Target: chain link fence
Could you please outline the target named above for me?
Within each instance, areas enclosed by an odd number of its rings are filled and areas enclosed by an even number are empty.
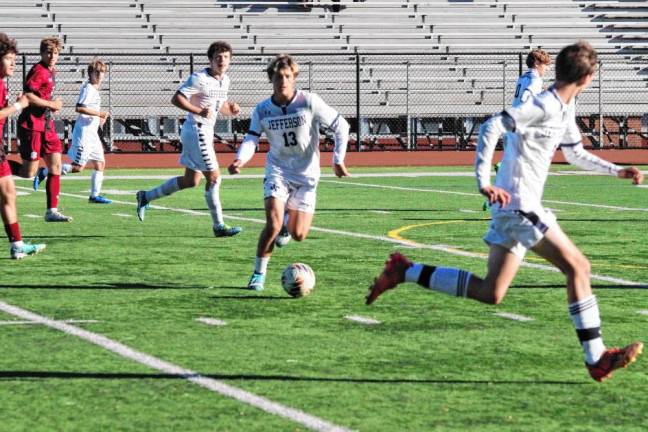
[[[526,53],[399,54],[362,54],[294,55],[300,66],[297,87],[319,94],[329,104],[337,109],[351,124],[351,150],[405,149],[409,150],[472,149],[479,126],[486,117],[507,107],[512,101],[516,79],[527,67],[523,64]],[[105,54],[100,57],[109,64],[109,71],[101,89],[102,105],[113,114],[102,133],[108,151],[179,151],[179,130],[185,114],[170,103],[173,94],[192,72],[208,66],[206,54]],[[580,126],[587,144],[593,147],[648,147],[648,58],[601,54],[599,71],[591,86],[579,96],[577,108]],[[273,93],[265,69],[273,54],[235,54],[228,74],[231,78],[230,97],[241,105],[242,113],[236,119],[220,118],[217,123],[215,141],[218,151],[234,151],[248,127],[250,114],[255,105]],[[63,98],[64,108],[56,116],[57,131],[68,144],[76,114],[74,109],[80,87],[87,78],[87,65],[96,54],[62,54],[58,62],[55,95]],[[7,81],[12,96],[20,93],[24,77],[31,66],[40,60],[40,55],[24,54],[18,57],[15,76]],[[7,122],[3,140],[15,152],[15,119]],[[322,130],[324,150],[332,144],[332,137]],[[549,85],[555,72],[550,67],[545,80]]]

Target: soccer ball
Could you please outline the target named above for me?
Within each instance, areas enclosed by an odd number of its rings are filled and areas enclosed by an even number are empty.
[[[297,298],[306,296],[310,294],[314,288],[316,279],[312,268],[306,264],[300,263],[294,263],[287,266],[282,273],[281,280],[283,289],[291,296]]]

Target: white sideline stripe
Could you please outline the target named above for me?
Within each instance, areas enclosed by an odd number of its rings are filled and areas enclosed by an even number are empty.
[[[480,194],[464,192],[424,188],[413,188],[396,186],[372,184],[331,180],[323,180],[320,182],[339,184],[350,186],[359,186],[373,188],[378,188],[396,190],[433,193],[459,195],[464,196],[481,196]],[[627,211],[635,211],[648,212],[648,208],[635,208],[597,204],[573,202],[554,200],[543,200],[544,203],[561,204],[565,205],[580,206],[605,209]]]
[[[41,218],[42,216],[37,215],[33,214],[25,214],[24,216],[28,218]]]
[[[640,310],[636,312],[640,314],[643,315],[648,315],[648,310]]]
[[[16,196],[26,196],[31,194],[28,192],[17,191],[16,194]]]
[[[205,317],[200,317],[195,319],[197,321],[208,325],[217,326],[225,326],[227,323],[224,321],[217,319]]]
[[[466,209],[460,209],[459,211],[463,213],[483,213],[483,211],[479,212],[481,211]]]
[[[466,257],[487,260],[487,256],[482,254],[465,251],[444,245],[424,244],[407,241],[398,240],[387,236],[379,236],[325,228],[313,226],[310,230],[320,232],[336,235],[390,243],[409,248],[413,247],[423,249],[433,250],[450,254]],[[636,286],[643,288],[648,288],[648,284],[641,282],[631,281],[603,275],[591,274],[591,279],[623,285]],[[151,205],[151,208],[199,216],[208,216],[208,213],[189,209],[182,209]],[[560,270],[551,266],[523,261],[519,264],[524,267],[548,271],[560,274]],[[265,224],[265,220],[254,218],[227,215],[226,218],[236,220],[244,221],[261,224]],[[113,203],[135,206],[137,203],[115,200],[113,200]],[[67,196],[85,199],[87,198],[84,196],[67,193],[60,193],[61,196]]]
[[[493,314],[495,315],[504,318],[513,320],[518,321],[526,322],[527,321],[533,321],[533,318],[532,318],[517,314],[505,312],[497,312]]]
[[[316,431],[350,431],[350,430],[293,408],[278,403],[214,379],[202,376],[196,372],[182,367],[136,350],[100,334],[90,332],[68,324],[48,318],[0,301],[0,309],[4,312],[26,320],[41,324],[87,341],[123,357],[157,370],[164,373],[178,375],[195,384],[220,394],[260,409],[268,413],[282,417]]]
[[[370,325],[374,325],[381,324],[381,322],[377,320],[370,318],[364,317],[357,315],[348,315],[344,316],[345,319],[363,324]]]
[[[0,321],[0,325],[27,325],[42,324],[37,322],[32,321]],[[62,320],[59,322],[70,323],[98,323],[101,321],[93,320],[81,320],[70,319],[66,320]]]
[[[369,210],[369,212],[380,214],[388,214],[392,213],[390,211],[378,210]]]
[[[128,218],[133,217],[133,215],[121,213],[113,213],[112,215],[114,216]]]

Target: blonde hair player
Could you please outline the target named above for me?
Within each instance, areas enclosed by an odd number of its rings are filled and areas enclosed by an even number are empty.
[[[46,244],[31,244],[23,241],[21,231],[19,226],[16,205],[16,192],[10,166],[4,148],[0,142],[0,215],[2,219],[7,237],[10,243],[10,258],[19,259],[41,252],[46,248]],[[29,99],[24,95],[19,96],[13,104],[9,104],[9,95],[5,82],[5,78],[13,76],[15,70],[17,50],[16,40],[10,38],[4,33],[0,33],[0,136],[6,120],[10,115],[19,113],[29,105]]]
[[[212,218],[214,236],[219,237],[228,237],[236,235],[241,231],[241,227],[230,227],[224,223],[220,198],[221,177],[213,143],[214,129],[218,113],[229,116],[237,116],[241,111],[237,103],[228,99],[230,80],[226,73],[229,68],[232,54],[232,46],[226,42],[218,41],[212,43],[207,50],[207,56],[211,65],[201,71],[193,73],[177,91],[172,99],[172,104],[188,113],[181,131],[182,152],[179,163],[185,167],[184,175],[171,178],[151,190],[136,192],[137,214],[140,221],[144,221],[145,211],[151,201],[170,195],[180,190],[198,186],[203,176],[206,180],[204,196]]]
[[[102,204],[111,204],[111,200],[100,195],[102,186],[105,166],[104,150],[98,132],[98,128],[104,125],[110,114],[106,111],[101,111],[101,96],[99,91],[107,70],[107,66],[101,59],[95,58],[90,63],[87,68],[88,81],[82,85],[76,104],[76,112],[79,113],[74,126],[72,137],[72,144],[66,156],[73,162],[69,164],[63,164],[61,171],[62,175],[82,172],[87,164],[92,168],[89,203]],[[48,176],[48,168],[40,168],[37,174],[34,178],[33,185],[34,190],[38,190],[40,182]]]
[[[230,174],[238,174],[253,155],[262,134],[266,135],[270,148],[266,157],[264,188],[266,223],[259,236],[254,271],[248,283],[248,289],[263,291],[267,268],[276,240],[284,238],[283,245],[291,237],[298,241],[304,240],[307,236],[311,226],[315,210],[317,185],[320,177],[319,124],[330,128],[335,134],[333,165],[334,172],[339,177],[350,176],[344,164],[348,140],[349,125],[339,113],[328,105],[316,94],[296,89],[296,81],[299,71],[298,65],[289,55],[279,55],[268,65],[267,74],[273,86],[272,96],[258,104],[253,111],[249,130],[238,152],[235,161],[228,167]],[[285,235],[279,236],[282,229]]]
[[[458,297],[466,297],[489,304],[498,304],[503,300],[528,248],[560,269],[566,276],[568,310],[584,353],[586,369],[594,380],[601,381],[611,376],[614,370],[625,367],[639,356],[643,348],[642,342],[634,342],[623,348],[606,348],[601,337],[601,322],[597,300],[593,294],[590,283],[590,263],[562,230],[550,210],[543,208],[541,200],[551,161],[556,150],[560,147],[568,162],[584,169],[606,173],[639,184],[643,182],[644,175],[635,167],[623,168],[599,158],[583,149],[575,115],[575,97],[591,83],[596,71],[597,53],[587,42],[579,42],[562,49],[556,60],[556,81],[553,86],[516,107],[512,107],[490,118],[480,129],[475,167],[479,191],[492,203],[492,221],[484,239],[490,248],[487,273],[483,279],[463,270],[412,262],[400,253],[392,253],[383,271],[370,288],[367,298],[367,304],[374,302],[382,293],[405,281],[415,282],[424,287]],[[490,182],[490,164],[497,141],[507,131],[515,132],[515,137],[505,149],[503,162],[493,186]]]

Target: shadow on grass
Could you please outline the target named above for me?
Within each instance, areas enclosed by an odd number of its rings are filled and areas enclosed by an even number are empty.
[[[592,289],[648,289],[648,285],[632,285],[610,284],[591,284]],[[536,288],[539,289],[565,289],[567,285],[563,284],[516,284],[511,286],[511,288],[515,288],[532,289]]]
[[[315,382],[385,384],[464,384],[471,385],[475,384],[492,385],[527,385],[531,384],[542,385],[588,385],[591,381],[540,380],[466,380],[440,379],[388,379],[366,378],[334,377],[307,377],[287,375],[224,374],[201,374],[197,375],[146,373],[114,373],[80,372],[42,371],[0,371],[0,380],[27,379],[90,379],[113,380],[158,379],[185,379],[198,376],[221,380],[250,381],[276,381]]]
[[[125,289],[131,289],[135,290],[139,289],[143,289],[147,290],[152,289],[208,289],[208,286],[175,285],[148,284],[146,283],[105,283],[107,284],[87,285],[81,284],[81,285],[41,284],[0,284],[0,289],[12,288],[19,289],[65,289],[80,290]]]

